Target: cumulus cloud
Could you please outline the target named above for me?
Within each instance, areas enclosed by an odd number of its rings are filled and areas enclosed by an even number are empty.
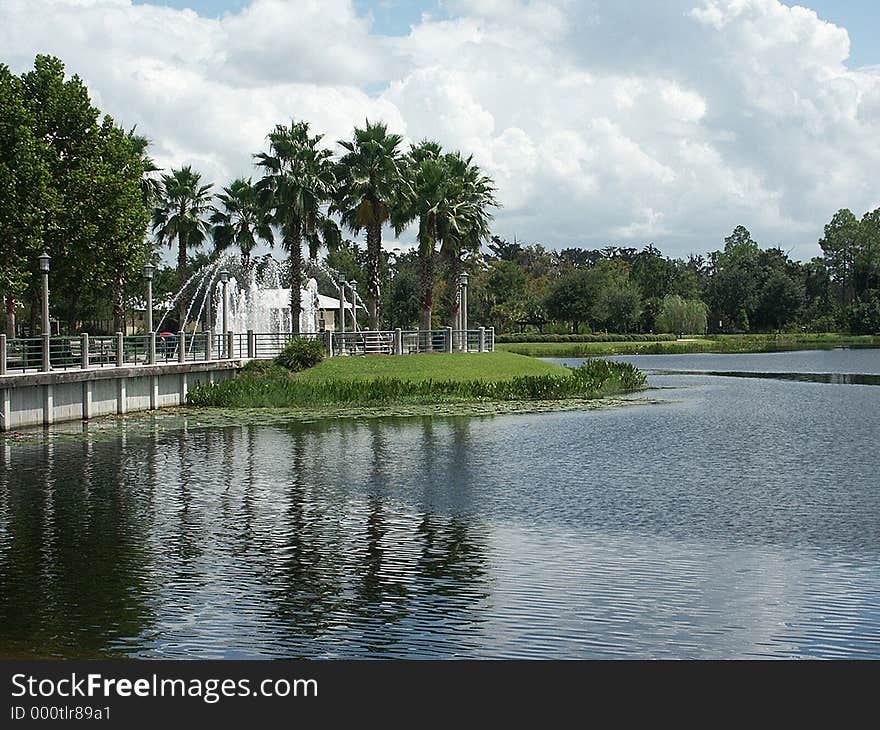
[[[382,118],[412,141],[432,136],[448,147],[469,151],[496,179],[504,209],[497,214],[496,232],[553,246],[657,243],[669,254],[709,250],[738,223],[746,224],[764,244],[780,244],[804,259],[815,254],[822,224],[843,205],[861,212],[880,203],[871,175],[880,160],[880,70],[848,68],[850,42],[846,30],[821,20],[814,11],[773,0],[447,0],[444,20],[425,15],[404,37],[385,37],[347,0],[255,0],[239,12],[208,19],[191,12],[121,0],[0,0],[0,46],[4,60],[16,70],[28,68],[37,52],[57,54],[88,83],[98,106],[154,139],[156,158],[164,166],[192,163],[217,182],[252,172],[251,157],[274,124],[294,117],[307,119],[333,143],[366,117]]]

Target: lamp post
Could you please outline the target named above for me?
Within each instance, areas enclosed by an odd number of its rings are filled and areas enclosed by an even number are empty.
[[[345,333],[345,288],[348,283],[345,279],[340,279],[339,284],[340,301],[339,310],[339,329],[340,333]]]
[[[148,263],[143,267],[143,274],[146,281],[147,287],[146,320],[146,327],[147,333],[153,333],[153,305],[152,286],[155,267]]]
[[[468,273],[462,273],[460,279],[460,317],[461,329],[466,332],[468,328],[468,300],[467,296],[468,278]]]
[[[49,309],[49,279],[50,263],[51,257],[45,252],[39,256],[40,269],[42,277],[42,334],[50,334]]]
[[[223,342],[227,343],[229,327],[228,318],[228,291],[229,271],[223,270],[219,274],[222,285],[222,322]],[[226,344],[224,344],[223,349],[225,357],[229,357],[230,354],[227,350]]]
[[[358,330],[356,315],[357,289],[357,282],[353,280],[350,284],[352,298],[351,299],[351,310],[352,331],[355,332]]]
[[[49,314],[49,284],[50,256],[44,252],[39,257],[39,262],[42,280],[42,371],[49,371],[50,367],[50,335],[51,337]]]

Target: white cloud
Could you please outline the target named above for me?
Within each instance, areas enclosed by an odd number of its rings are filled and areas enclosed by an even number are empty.
[[[194,164],[219,184],[238,174],[252,174],[251,157],[274,124],[294,117],[307,119],[333,143],[366,117],[382,118],[412,141],[429,136],[472,153],[496,178],[504,208],[496,216],[497,233],[557,246],[656,243],[671,254],[712,249],[735,224],[745,223],[764,244],[779,243],[803,257],[814,255],[823,224],[839,206],[861,212],[880,203],[872,178],[880,159],[880,70],[848,68],[849,34],[806,9],[771,0],[471,0],[447,0],[450,19],[423,18],[405,37],[382,37],[348,0],[255,0],[242,11],[211,20],[186,11],[119,0],[0,0],[0,59],[19,71],[29,67],[36,52],[57,54],[87,82],[98,106],[152,138],[160,165]]]

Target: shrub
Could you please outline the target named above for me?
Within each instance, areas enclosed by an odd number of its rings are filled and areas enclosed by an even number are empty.
[[[319,340],[312,340],[301,337],[290,340],[275,359],[274,363],[294,372],[298,372],[313,367],[321,362],[324,357],[324,350],[323,343]]]

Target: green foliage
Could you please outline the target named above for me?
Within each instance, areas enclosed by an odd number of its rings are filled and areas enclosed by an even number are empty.
[[[880,291],[872,290],[864,293],[848,308],[848,315],[851,332],[858,334],[880,334]]]
[[[298,372],[315,366],[323,360],[325,353],[323,343],[319,340],[312,340],[305,338],[298,337],[290,340],[275,359],[274,363],[293,372]]]

